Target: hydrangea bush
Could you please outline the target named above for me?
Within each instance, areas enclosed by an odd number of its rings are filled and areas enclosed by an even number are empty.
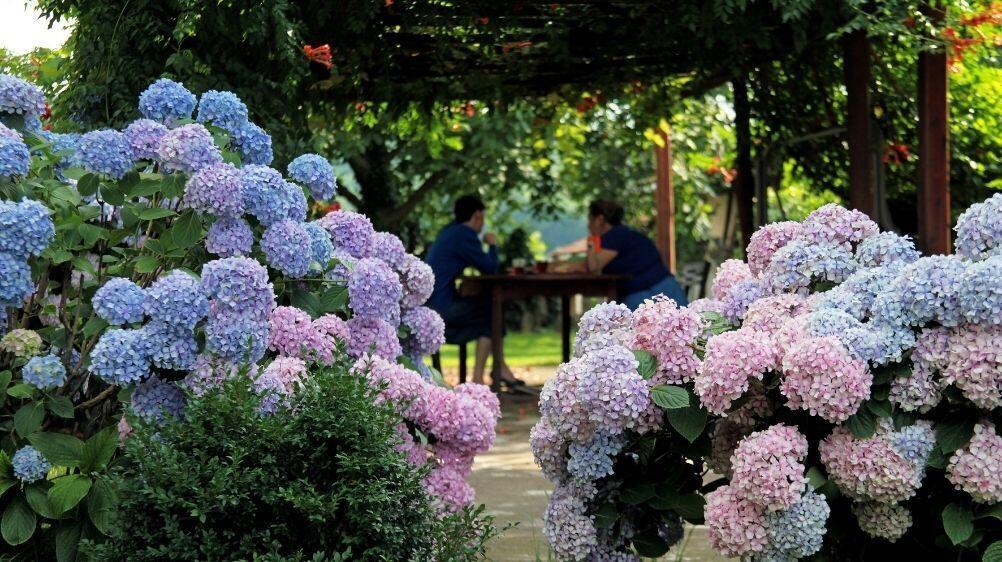
[[[882,231],[866,215],[829,204],[802,220],[766,225],[751,237],[747,263],[730,259],[720,266],[709,297],[681,309],[667,299],[650,300],[634,312],[615,304],[602,304],[583,315],[573,358],[545,387],[541,401],[542,418],[531,434],[536,461],[557,487],[545,515],[546,535],[561,560],[605,560],[610,548],[622,560],[656,555],[672,545],[668,522],[679,515],[693,523],[706,522],[710,544],[723,555],[744,560],[980,559],[985,551],[1002,552],[1002,437],[998,431],[1002,401],[1002,241],[999,235],[1002,193],[963,212],[957,223],[957,254],[922,257],[909,237]]]
[[[296,394],[312,370],[350,360],[401,413],[395,446],[424,474],[424,484],[443,512],[461,512],[473,504],[473,493],[466,480],[474,456],[490,447],[499,413],[496,398],[476,384],[449,389],[423,360],[444,342],[444,323],[423,305],[435,284],[430,271],[391,234],[376,232],[366,216],[345,210],[310,218],[309,199],[334,197],[337,185],[329,160],[317,154],[302,155],[289,165],[289,179],[273,167],[269,135],[249,121],[250,110],[231,92],[207,91],[200,98],[169,78],[158,80],[139,96],[138,119],[122,131],[102,130],[77,135],[41,129],[45,100],[38,88],[15,77],[0,75],[0,388],[7,400],[0,407],[5,438],[0,451],[0,491],[3,495],[3,545],[13,553],[35,551],[69,560],[80,537],[98,538],[110,530],[114,495],[104,476],[116,455],[116,443],[136,424],[184,423],[187,399],[214,391],[230,378],[250,378],[261,416],[296,407]]]

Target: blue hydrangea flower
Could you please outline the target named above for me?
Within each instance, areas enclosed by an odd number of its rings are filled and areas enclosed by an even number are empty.
[[[248,120],[248,110],[245,104],[232,92],[226,91],[209,90],[202,95],[198,105],[197,121],[201,123],[208,123],[230,131],[235,130]]]
[[[17,140],[23,142],[23,137],[20,132],[14,129],[9,128],[0,121],[0,137],[4,137]]]
[[[289,220],[284,220],[274,223],[265,230],[261,240],[261,248],[271,266],[292,278],[300,278],[305,276],[309,269],[312,257],[312,240],[303,223],[296,222]]]
[[[77,156],[77,152],[82,135],[75,133],[53,133],[49,131],[42,131],[41,136],[47,140],[51,145],[51,149],[54,154],[59,157],[58,167],[68,167],[78,165],[79,159]]]
[[[22,140],[8,136],[0,136],[0,177],[26,176],[30,168],[30,153],[28,147]]]
[[[246,255],[250,254],[254,239],[253,231],[248,223],[243,218],[223,217],[215,221],[208,230],[205,241],[206,250],[213,254],[223,257]]]
[[[207,297],[214,300],[214,306],[265,319],[275,306],[275,299],[272,285],[269,281],[267,270],[254,259],[242,257],[232,257],[212,261],[204,265],[201,274],[201,290]]]
[[[90,172],[107,175],[112,178],[119,179],[134,168],[133,151],[126,135],[120,132],[108,129],[103,129],[89,132],[82,135],[77,151],[77,157],[84,168]]]
[[[199,282],[192,276],[179,270],[174,271],[154,283],[146,290],[146,299],[144,303],[144,311],[153,320],[174,326],[192,329],[202,319],[206,317],[209,311],[209,303],[207,297],[200,289]]]
[[[307,201],[301,189],[297,186],[285,180],[278,171],[264,166],[248,165],[243,168],[244,176],[244,194],[247,211],[257,218],[266,227],[282,220],[305,221],[307,210]]]
[[[46,112],[46,103],[44,94],[40,88],[20,78],[7,74],[0,74],[0,113],[9,113],[30,116],[40,116]]]
[[[105,283],[94,295],[92,302],[95,314],[112,325],[118,325],[141,322],[144,315],[144,305],[146,298],[146,292],[128,278],[114,277]]]
[[[200,124],[187,124],[171,130],[162,138],[156,154],[164,169],[170,171],[182,171],[189,174],[197,171],[207,166],[223,162],[222,155],[208,130]]]
[[[968,322],[980,324],[1002,325],[1002,255],[996,255],[979,262],[974,262],[967,266],[966,270],[960,281],[958,296],[963,315]]]
[[[231,142],[234,149],[241,157],[243,164],[264,165],[269,165],[273,159],[272,139],[263,128],[251,122],[247,122],[232,132]]]
[[[723,307],[723,316],[733,323],[736,323],[743,319],[750,305],[757,300],[765,295],[765,291],[758,279],[744,279],[734,284],[730,289],[722,301]]]
[[[990,198],[980,203],[974,204],[958,217],[955,228],[956,234],[956,254],[974,260],[984,259],[993,255],[1002,255],[1002,220],[998,220],[1002,213],[1002,193],[996,193]]]
[[[222,314],[214,315],[206,325],[205,331],[206,339],[206,350],[220,358],[239,364],[257,362],[264,356],[266,349],[269,332],[269,326],[266,319],[258,319],[240,315]]]
[[[856,250],[855,257],[859,266],[864,268],[884,266],[896,263],[903,265],[916,261],[921,255],[908,235],[903,236],[888,231],[879,233],[862,240]]]
[[[161,425],[172,419],[179,419],[183,416],[186,399],[182,390],[174,382],[166,382],[155,376],[151,376],[145,381],[139,384],[132,393],[131,406],[134,413],[145,422]]]
[[[575,441],[568,446],[569,457],[567,464],[567,469],[570,474],[579,480],[591,482],[612,474],[615,456],[619,454],[625,444],[622,435],[613,435],[597,432],[588,440],[582,443]]]
[[[893,265],[880,267],[874,267],[861,269],[852,274],[839,286],[835,290],[851,293],[854,300],[858,299],[860,307],[861,319],[865,316],[871,316],[873,303],[877,295],[894,281],[900,268]],[[849,312],[855,314],[855,311],[845,310]]]
[[[182,201],[182,206],[204,213],[209,213],[223,217],[240,217],[244,211],[243,183],[241,171],[230,163],[219,163],[206,166],[194,173],[186,184],[185,191]]]
[[[823,495],[813,492],[808,492],[788,509],[766,514],[765,524],[768,541],[764,554],[773,556],[778,560],[797,559],[809,556],[819,551],[822,545],[830,509]]]
[[[44,479],[51,468],[51,465],[38,450],[31,446],[25,446],[15,452],[12,459],[13,471],[16,478],[25,483],[29,484]]]
[[[809,243],[798,239],[776,250],[761,277],[761,283],[774,294],[789,292],[806,294],[813,283],[818,281],[834,283],[840,283],[855,271],[857,266],[850,250],[843,245],[823,243]]]
[[[414,357],[423,357],[437,352],[445,342],[445,323],[437,312],[425,306],[420,306],[405,312],[402,316],[402,325],[406,327],[409,332],[402,343],[406,353]]]
[[[54,238],[55,230],[50,210],[41,203],[33,200],[24,200],[17,203],[6,201],[0,201],[0,251],[15,256],[26,259],[30,256],[38,256],[47,248]]]
[[[0,305],[20,307],[26,298],[34,292],[34,285],[32,281],[30,268],[24,259],[0,251]]]
[[[90,354],[89,371],[109,384],[124,386],[137,382],[147,377],[151,371],[146,351],[142,330],[108,329],[99,339]]]
[[[904,427],[888,436],[893,449],[900,454],[922,473],[930,454],[936,445],[936,437],[931,422],[921,420],[912,425]]]
[[[286,392],[287,392],[285,385],[278,375],[272,371],[264,370],[254,378],[253,387],[260,399],[258,410],[260,414],[265,416],[274,414],[281,406],[287,402]]]
[[[184,371],[192,369],[197,358],[198,352],[198,344],[193,331],[189,327],[174,325],[158,321],[154,321],[143,326],[143,341],[146,348],[146,353],[154,366],[164,369]]]
[[[139,119],[129,124],[124,131],[124,133],[133,152],[134,159],[151,160],[156,159],[156,151],[162,139],[169,131],[167,127],[156,121],[149,119]]]
[[[327,230],[336,249],[342,249],[353,257],[360,259],[369,256],[372,239],[375,233],[373,226],[369,218],[362,214],[343,210],[328,213],[318,221]]]
[[[334,248],[328,233],[319,223],[314,221],[306,223],[304,226],[311,239],[311,261],[310,270],[318,273],[324,271],[330,261],[334,256]]]
[[[884,289],[876,298],[874,304],[874,315],[883,317],[889,322],[893,319],[898,319],[904,325],[918,326],[934,320],[946,326],[957,326],[962,318],[959,303],[959,293],[960,281],[966,270],[965,262],[953,256],[928,256],[902,268],[892,284]]]
[[[292,161],[288,167],[289,175],[295,180],[306,184],[316,200],[325,201],[333,198],[336,193],[337,183],[332,166],[327,159],[317,154],[302,154]]]
[[[402,296],[402,286],[397,275],[387,263],[375,258],[365,258],[358,261],[348,283],[349,305],[357,316],[381,318],[388,321],[392,324],[396,324],[400,314],[399,302]]]
[[[38,389],[42,390],[59,388],[65,382],[66,370],[59,358],[51,354],[49,355],[32,357],[24,366],[22,370],[22,378],[24,382]]]
[[[196,97],[180,83],[165,78],[161,78],[152,84],[140,94],[138,106],[143,117],[169,125],[179,120],[190,119],[196,105]]]
[[[846,289],[841,285],[828,291],[819,294],[813,305],[814,310],[818,311],[823,310],[837,310],[848,314],[858,320],[865,319],[867,311],[860,296]]]

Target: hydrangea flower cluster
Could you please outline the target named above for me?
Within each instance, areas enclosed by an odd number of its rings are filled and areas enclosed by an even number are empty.
[[[230,217],[235,218],[241,216],[244,211],[243,184],[241,172],[234,165],[227,163],[221,163],[206,166],[194,173],[187,182],[182,202],[182,206],[199,212],[212,214],[218,217]]]
[[[806,338],[794,344],[785,354],[782,361],[783,380],[779,388],[788,401],[787,406],[792,409],[802,409],[831,422],[842,422],[849,418],[870,395],[870,386],[872,382],[872,374],[863,362],[853,357],[837,338],[829,336],[818,338]]]
[[[119,179],[134,168],[134,154],[128,138],[124,133],[108,129],[93,131],[83,134],[77,148],[76,157],[87,171],[108,176],[115,179]]]
[[[47,108],[44,94],[40,88],[18,77],[7,74],[0,74],[0,113],[7,113],[26,116],[42,116]]]
[[[997,193],[985,201],[972,205],[959,216],[955,227],[956,235],[956,254],[972,260],[978,260],[997,255],[1002,255],[1002,225],[998,219],[1002,212],[1002,193]]]
[[[976,503],[995,504],[1002,502],[1002,438],[997,433],[994,424],[987,422],[980,422],[974,428],[974,433],[968,444],[952,456],[947,467],[947,479],[959,490],[969,494]]]
[[[231,131],[231,145],[241,157],[242,163],[257,165],[269,165],[274,157],[271,136],[261,127],[248,121]]]
[[[913,240],[908,235],[902,236],[890,231],[875,234],[863,240],[857,247],[855,253],[856,261],[861,268],[872,268],[886,266],[903,266],[918,260],[921,254],[915,247]]]
[[[120,325],[143,322],[144,314],[144,304],[146,300],[146,292],[128,278],[114,277],[105,283],[94,295],[92,302],[95,314],[112,325]]]
[[[285,180],[278,171],[266,166],[248,165],[242,168],[243,176],[244,200],[247,211],[255,217],[266,227],[283,220],[290,220],[303,223],[306,217],[307,205],[305,196],[299,187]]]
[[[876,235],[879,231],[878,225],[864,213],[854,209],[848,209],[836,204],[827,204],[809,213],[803,222],[803,232],[799,238],[810,243],[823,244],[850,245],[859,243],[869,237]]]
[[[50,210],[36,201],[25,200],[20,202],[0,201],[0,309],[9,306],[20,308],[24,302],[35,290],[27,260],[42,253],[54,238],[55,230]]]
[[[24,176],[28,173],[30,166],[30,153],[28,148],[19,135],[16,136],[9,134],[0,135],[0,177]],[[8,131],[12,131],[5,128]]]
[[[719,300],[723,300],[733,286],[739,282],[753,278],[753,275],[748,265],[740,260],[734,259],[728,259],[721,263],[716,272],[714,278],[711,288],[711,293],[714,299]]]
[[[423,357],[437,352],[445,342],[445,324],[440,315],[432,309],[422,306],[405,311],[402,317],[402,325],[407,328],[408,334],[402,343],[406,354],[413,357]]]
[[[322,201],[330,200],[336,193],[337,183],[333,168],[328,160],[320,155],[310,153],[300,155],[289,164],[288,169],[290,177],[297,181],[304,183],[310,190],[315,200]]]
[[[155,154],[165,170],[179,171],[191,174],[207,166],[223,163],[223,159],[219,148],[215,146],[212,136],[207,129],[198,123],[183,125],[171,130],[162,137]]]
[[[18,328],[10,331],[5,334],[0,339],[0,350],[11,354],[20,359],[26,359],[34,356],[40,354],[42,345],[42,340],[38,333],[32,330]]]
[[[139,119],[129,124],[123,132],[131,150],[133,158],[143,160],[154,160],[156,156],[156,151],[163,138],[168,132],[168,128],[161,123],[150,119]]]
[[[804,475],[806,469],[803,463],[808,451],[807,439],[796,428],[780,424],[772,426],[763,431],[755,432],[744,438],[737,447],[731,459],[732,471],[731,486],[744,497],[765,508],[768,513],[789,509],[800,499],[807,481]]]
[[[398,276],[388,264],[380,259],[374,258],[363,258],[358,261],[348,282],[349,304],[356,316],[379,318],[395,323],[399,321],[400,313],[399,302],[403,296],[402,287]]]
[[[646,301],[630,316],[627,308],[621,305],[606,305],[610,314],[606,323],[621,323],[613,329],[602,328],[600,332],[614,336],[632,328],[633,334],[632,348],[648,351],[656,359],[658,372],[652,380],[657,383],[674,384],[690,381],[700,369],[700,362],[695,353],[694,344],[703,331],[706,321],[697,313],[687,308],[679,308],[673,300],[662,297]],[[599,328],[589,328],[585,316],[582,317],[582,332],[597,333]]]
[[[205,246],[207,251],[221,257],[245,256],[251,253],[255,235],[247,221],[241,218],[231,218],[225,217],[217,220],[209,227],[206,235]]]
[[[735,331],[725,332],[707,341],[704,359],[694,383],[694,389],[701,402],[709,411],[722,415],[730,408],[732,402],[746,392],[752,379],[761,380],[766,372],[776,367],[776,355],[766,334],[752,329],[741,329]]]
[[[271,266],[292,278],[302,278],[308,273],[312,259],[312,239],[304,223],[297,222],[290,220],[281,220],[270,225],[265,231],[261,239],[261,248]]]
[[[368,256],[372,239],[375,233],[371,222],[368,217],[358,213],[343,210],[328,213],[320,219],[320,224],[327,230],[336,249],[342,249],[354,258],[360,259]]]
[[[792,241],[799,238],[803,232],[803,226],[797,221],[784,221],[769,224],[762,227],[752,234],[746,251],[749,270],[754,275],[760,275],[768,265],[776,251]]]
[[[263,357],[268,337],[268,317],[275,305],[274,293],[265,268],[252,258],[232,257],[209,262],[202,268],[201,290],[210,302],[209,320],[206,329],[206,349],[220,357],[237,363],[256,362]]]
[[[902,537],[912,525],[912,518],[911,513],[906,507],[892,503],[870,502],[853,502],[852,510],[862,531],[872,537],[885,539],[892,542],[896,541]]]
[[[24,381],[37,389],[44,390],[56,389],[62,386],[65,381],[66,375],[66,370],[59,358],[54,355],[50,354],[42,356],[34,356],[25,364],[22,370],[22,378]]]
[[[158,376],[151,376],[137,386],[132,394],[131,403],[132,411],[140,418],[146,422],[160,424],[164,423],[170,419],[181,419],[185,406],[185,394],[175,383],[163,381]]]
[[[198,104],[197,121],[214,125],[227,130],[233,129],[247,121],[248,117],[248,108],[233,92],[210,90],[202,94]]]
[[[140,113],[146,118],[170,126],[178,121],[190,119],[195,108],[197,100],[195,96],[180,83],[165,78],[161,78],[152,84],[140,94],[138,104]]]
[[[51,468],[51,464],[47,461],[40,451],[29,445],[21,448],[14,453],[12,460],[13,473],[17,479],[26,484],[30,484],[38,481],[44,479]]]
[[[404,263],[399,271],[403,294],[401,301],[402,308],[409,309],[424,303],[430,297],[434,287],[434,274],[430,267],[418,258],[408,254],[405,258]]]

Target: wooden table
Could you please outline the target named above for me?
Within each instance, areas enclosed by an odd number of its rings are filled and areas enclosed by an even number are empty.
[[[586,296],[602,296],[614,301],[619,295],[618,287],[628,277],[613,275],[601,275],[582,273],[546,273],[542,274],[500,274],[461,277],[460,295],[465,296],[490,295],[492,306],[492,388],[496,389],[501,376],[500,369],[504,361],[503,338],[503,303],[507,300],[525,299],[537,296],[561,296],[562,357],[564,362],[569,361],[571,350],[570,334],[571,330],[570,307],[570,297],[579,294]]]

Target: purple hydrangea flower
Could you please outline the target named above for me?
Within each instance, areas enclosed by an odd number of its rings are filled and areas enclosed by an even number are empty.
[[[108,329],[99,339],[90,354],[89,371],[108,383],[121,386],[135,383],[147,377],[150,371],[150,366],[146,352],[146,346],[143,340],[143,332],[139,330]]]
[[[213,305],[233,311],[239,311],[245,316],[249,315],[266,320],[268,315],[275,306],[275,299],[272,285],[269,281],[267,270],[255,260],[243,257],[232,257],[212,261],[204,265],[201,274],[201,288],[204,295],[213,300]]]
[[[261,248],[271,266],[292,278],[302,278],[308,273],[312,256],[312,240],[304,224],[290,220],[281,220],[270,225],[265,231],[261,240]]]
[[[251,122],[247,122],[232,131],[232,146],[241,157],[243,164],[264,165],[269,165],[273,159],[272,139],[263,128]]]
[[[196,105],[196,97],[180,83],[165,78],[161,78],[152,84],[140,94],[138,104],[140,113],[146,118],[169,125],[179,120],[190,119]]]
[[[87,132],[81,137],[77,152],[77,157],[85,169],[90,172],[107,175],[112,178],[119,179],[134,168],[134,157],[132,148],[126,135],[120,132],[108,129]]]
[[[335,248],[343,249],[355,258],[363,258],[369,255],[371,242],[375,232],[369,218],[364,215],[350,211],[342,210],[329,213],[323,217],[319,221],[329,233]]]
[[[445,323],[439,314],[430,308],[419,306],[404,313],[402,317],[402,324],[410,331],[403,343],[404,350],[409,356],[420,357],[436,353],[445,342]]]
[[[8,127],[1,122],[0,123],[0,137],[3,137],[17,140],[23,142],[23,137],[20,132],[17,131]]]
[[[384,261],[374,258],[359,259],[348,283],[349,305],[357,316],[364,316],[381,318],[392,322],[400,316],[399,302],[402,296],[402,287],[396,274]]]
[[[388,264],[396,270],[400,270],[404,265],[405,259],[407,255],[406,250],[402,242],[398,237],[391,233],[383,232],[376,232],[372,237],[368,256],[380,259]]]
[[[225,91],[210,90],[201,95],[198,106],[197,121],[201,123],[208,123],[230,131],[235,130],[248,120],[248,108],[233,92]]]
[[[162,139],[168,132],[167,127],[156,121],[149,119],[141,119],[131,122],[124,131],[126,137],[135,159],[152,160],[156,158],[156,151]]]
[[[223,159],[220,150],[215,146],[213,138],[207,129],[199,124],[187,124],[171,130],[162,138],[156,153],[157,157],[162,163],[164,169],[171,171],[181,171],[187,173],[193,173],[207,166],[221,163]]]
[[[184,393],[175,383],[164,381],[155,376],[151,376],[145,381],[139,384],[132,393],[131,406],[134,413],[147,423],[163,424],[172,419],[180,419],[183,415],[186,401]]]
[[[44,94],[40,88],[18,77],[8,74],[0,74],[0,113],[9,113],[30,116],[40,116],[46,112],[46,103]]]
[[[743,319],[748,309],[749,305],[765,295],[765,290],[757,279],[746,279],[737,282],[730,288],[726,295],[722,300],[724,317],[731,322],[736,323]]]
[[[118,277],[113,277],[104,284],[93,296],[92,303],[95,314],[112,325],[118,325],[141,322],[144,316],[144,304],[146,297],[145,291],[129,279]]]
[[[348,321],[349,334],[348,347],[348,354],[356,359],[370,353],[388,360],[393,361],[403,353],[397,335],[396,327],[381,318],[356,316]]]
[[[958,292],[960,281],[966,270],[965,262],[953,256],[928,256],[902,268],[895,280],[878,295],[873,306],[873,314],[883,318],[885,322],[897,321],[904,325],[919,326],[934,319],[945,326],[957,326],[962,319]]]
[[[240,217],[244,211],[244,204],[242,175],[239,169],[228,163],[220,163],[206,166],[194,173],[186,184],[184,196],[182,200],[182,206],[204,213],[209,213],[222,217]]]
[[[199,283],[194,277],[180,270],[176,270],[155,282],[147,289],[144,309],[147,315],[153,320],[174,326],[191,329],[209,313],[209,303],[204,293],[200,290]]]
[[[878,225],[865,214],[857,210],[850,210],[833,203],[823,206],[810,213],[803,222],[803,231],[800,238],[809,243],[841,245],[856,244],[871,236],[876,235],[879,231]]]
[[[206,342],[206,350],[220,358],[239,364],[254,363],[260,360],[265,354],[269,331],[268,321],[229,312],[213,314],[205,328]]]
[[[826,530],[826,523],[831,512],[824,495],[809,491],[788,509],[766,514],[765,524],[768,542],[764,550],[762,560],[794,560],[811,556],[820,550]]]
[[[244,194],[247,211],[253,215],[266,227],[282,220],[305,221],[307,208],[307,204],[304,194],[299,187],[284,180],[279,172],[266,166],[248,165],[243,168],[244,178]]]
[[[892,232],[882,232],[862,240],[856,249],[855,255],[857,263],[862,267],[868,268],[896,264],[902,266],[915,261],[921,256],[920,252],[916,249],[914,243],[908,235],[902,236]]]
[[[44,479],[51,468],[51,465],[38,450],[31,446],[25,446],[14,453],[12,460],[12,464],[14,476],[24,483],[29,484]]]
[[[569,458],[567,462],[567,471],[577,479],[586,482],[594,481],[613,474],[613,461],[625,444],[625,438],[621,435],[596,432],[591,438],[583,442],[574,441],[568,446]]]
[[[32,357],[24,366],[22,370],[22,378],[25,382],[38,389],[43,390],[53,389],[61,387],[65,381],[66,375],[66,369],[57,356],[49,355]]]
[[[963,316],[968,322],[981,324],[1002,325],[1002,255],[996,255],[979,262],[975,262],[969,265],[959,282],[958,297]]]
[[[30,168],[30,153],[28,147],[22,140],[8,136],[0,136],[0,177],[24,176],[27,175]]]
[[[143,326],[143,339],[146,346],[146,352],[153,365],[163,369],[185,371],[193,369],[198,353],[198,344],[191,328],[154,321]]]
[[[11,306],[20,307],[26,298],[32,294],[35,289],[32,281],[30,268],[24,260],[4,252],[0,252],[0,303],[4,306]]]
[[[430,296],[434,288],[434,273],[428,265],[415,256],[409,254],[405,256],[404,263],[399,272],[403,290],[403,296],[401,300],[401,306],[405,309],[410,309],[425,303]]]
[[[208,230],[205,241],[206,250],[211,253],[223,257],[228,257],[246,255],[250,254],[253,244],[254,236],[250,226],[243,218],[223,217],[215,221]]]
[[[810,243],[798,240],[788,243],[774,253],[769,264],[761,275],[761,283],[774,294],[789,292],[806,294],[812,283],[817,281],[835,283],[840,283],[855,271],[856,265],[851,251],[842,245],[826,243]]]
[[[30,256],[38,256],[47,248],[54,238],[55,230],[50,210],[38,201],[27,199],[17,203],[6,201],[0,201],[0,251],[15,256],[26,259]]]
[[[956,234],[956,254],[975,260],[983,259],[993,255],[1002,255],[1002,223],[999,219],[1002,214],[1002,193],[996,193],[990,198],[980,203],[974,204],[958,217],[955,228]]]
[[[334,256],[334,248],[329,235],[325,229],[317,222],[313,221],[304,224],[304,227],[309,235],[311,242],[310,246],[311,250],[311,270],[317,272],[322,272],[327,269],[327,265]]]
[[[295,180],[306,184],[316,200],[325,201],[331,199],[336,193],[337,184],[333,168],[325,158],[317,154],[302,154],[292,161],[288,167],[289,175]]]
[[[356,265],[358,260],[342,249],[335,249],[332,254],[332,258],[335,262],[325,274],[326,279],[336,284],[343,285],[347,284]]]

